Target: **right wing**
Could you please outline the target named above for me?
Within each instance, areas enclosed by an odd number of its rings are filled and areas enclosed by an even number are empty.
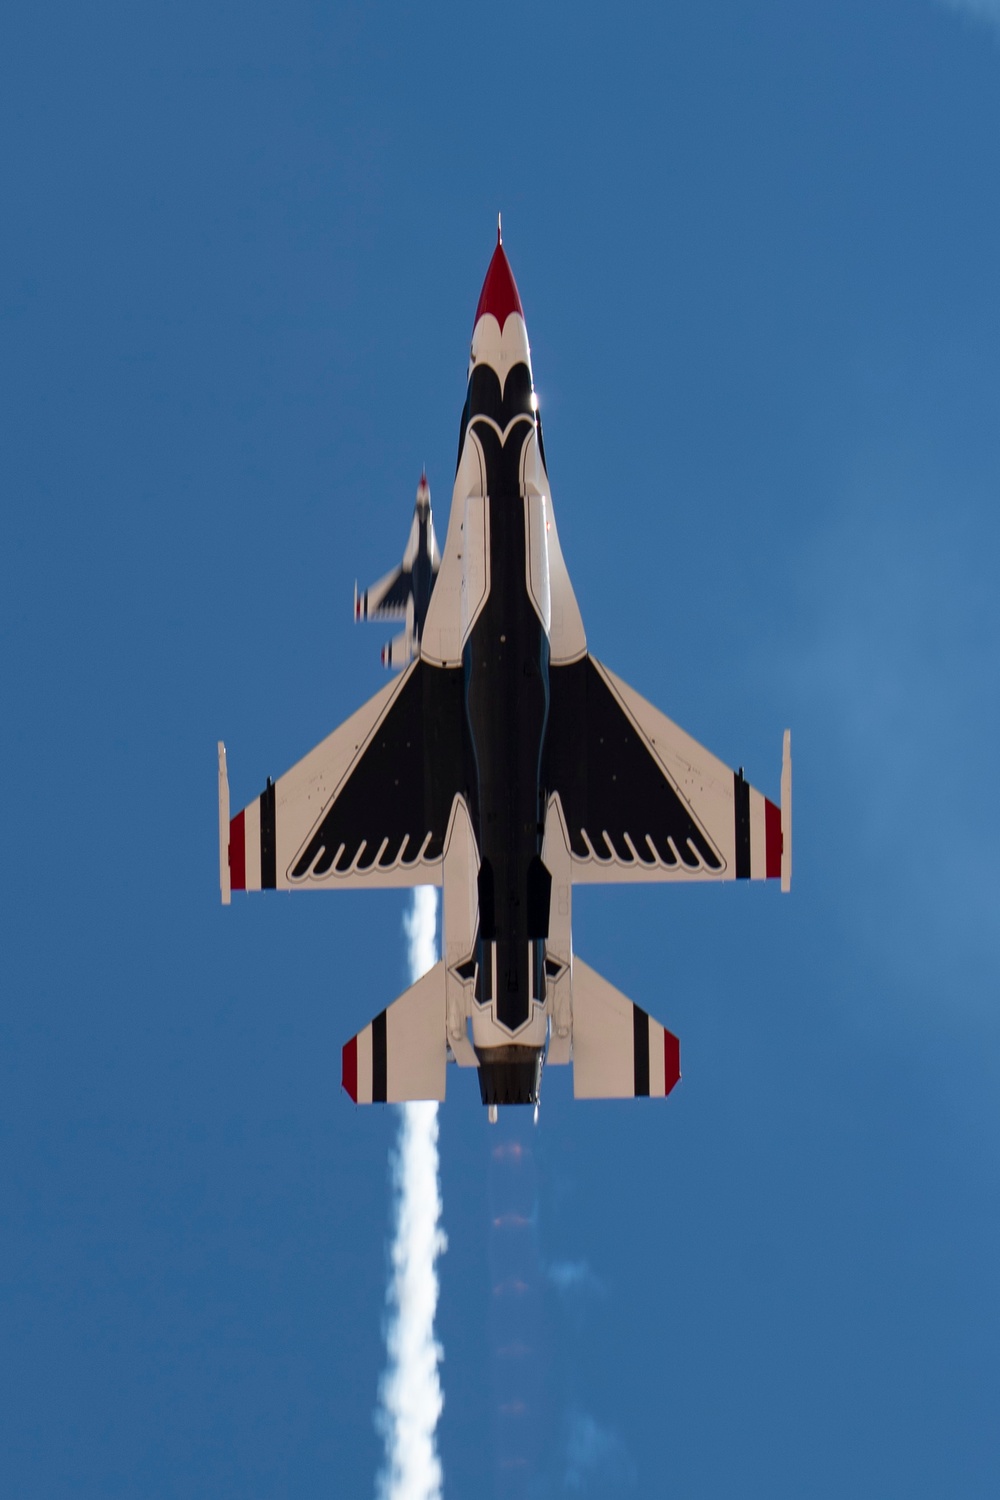
[[[791,784],[790,735],[785,736],[781,807],[771,802],[654,707],[589,654],[571,664],[550,669],[550,705],[545,752],[545,782],[548,792],[559,795],[569,841],[573,882],[683,881],[781,878],[783,890],[789,887],[791,872]]]
[[[455,794],[465,793],[465,736],[461,671],[435,668],[418,661],[381,691],[304,758],[226,824],[222,801],[228,802],[224,750],[220,746],[220,841],[227,840],[227,852],[219,849],[223,902],[231,890],[406,886],[441,883],[441,865]]]
[[[412,592],[412,573],[401,566],[390,571],[368,589],[359,593],[355,585],[355,619],[397,619],[405,616],[408,601]]]

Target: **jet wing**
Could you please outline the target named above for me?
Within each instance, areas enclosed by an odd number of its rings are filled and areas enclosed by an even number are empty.
[[[447,1046],[446,1028],[445,965],[440,961],[342,1048],[342,1086],[356,1104],[445,1099]]]
[[[412,572],[400,566],[388,573],[365,591],[355,594],[355,619],[396,619],[405,617],[408,600],[412,592]]]
[[[465,735],[461,671],[431,667],[418,661],[377,695],[230,821],[224,750],[220,745],[220,846],[220,874],[224,902],[231,890],[331,888],[440,884],[443,854],[455,795],[466,791]]]
[[[779,878],[787,890],[791,873],[791,793],[790,740],[786,732],[781,808],[769,801],[590,655],[572,664],[551,668],[545,783],[560,799],[569,839],[574,883],[716,880]]]

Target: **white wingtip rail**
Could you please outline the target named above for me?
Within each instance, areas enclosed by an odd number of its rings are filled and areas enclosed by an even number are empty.
[[[219,873],[222,904],[227,905],[231,904],[231,880],[229,858],[230,802],[225,743],[219,740],[218,745],[219,847]]]
[[[792,773],[790,728],[784,731],[780,797],[781,805],[782,854],[781,859],[781,889],[784,894],[790,891],[792,871]]]

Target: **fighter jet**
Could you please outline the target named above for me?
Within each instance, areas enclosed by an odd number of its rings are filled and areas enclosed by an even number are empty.
[[[232,890],[327,890],[435,885],[443,888],[443,956],[431,970],[344,1045],[342,1084],[355,1103],[445,1099],[448,1060],[477,1073],[481,1100],[494,1119],[498,1105],[537,1104],[543,1062],[572,1065],[575,1097],[666,1096],[680,1078],[679,1040],[574,954],[571,925],[573,887],[585,883],[684,882],[779,879],[785,891],[791,881],[791,764],[789,732],[784,735],[780,804],[769,801],[591,655],[556,528],[522,304],[499,233],[475,314],[451,511],[443,558],[420,635],[419,654],[394,680],[231,820],[224,745],[219,744],[220,880],[224,903]]]
[[[418,486],[410,534],[401,565],[360,594],[355,583],[354,598],[354,620],[405,619],[405,629],[382,648],[381,659],[384,666],[396,670],[403,668],[419,653],[420,641],[434,584],[440,565],[440,555],[433,525],[428,483],[424,470]]]

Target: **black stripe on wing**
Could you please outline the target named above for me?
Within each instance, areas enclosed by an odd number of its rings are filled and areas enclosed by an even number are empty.
[[[546,790],[560,794],[574,858],[633,867],[722,870],[723,861],[692,814],[691,808],[667,778],[648,745],[588,656],[573,664],[551,668],[549,719],[544,756]]]
[[[288,872],[292,881],[320,878],[332,872],[384,870],[440,859],[454,795],[465,790],[465,739],[461,670],[436,668],[417,662]]]

